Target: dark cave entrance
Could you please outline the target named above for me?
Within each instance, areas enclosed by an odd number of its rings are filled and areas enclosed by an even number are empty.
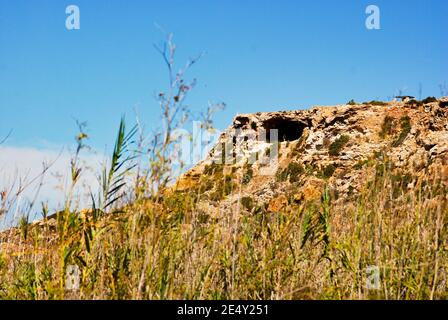
[[[309,125],[301,122],[288,119],[280,118],[273,118],[266,120],[263,124],[263,128],[266,132],[266,141],[271,142],[271,130],[278,130],[278,142],[291,141],[299,140],[302,135],[305,128],[310,126]]]

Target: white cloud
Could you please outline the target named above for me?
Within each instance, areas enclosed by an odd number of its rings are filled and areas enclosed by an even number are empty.
[[[53,149],[20,148],[16,147],[0,146],[0,192],[7,191],[9,200],[13,198],[21,186],[26,186],[25,190],[21,193],[19,209],[15,212],[8,212],[9,216],[4,219],[3,223],[10,223],[18,218],[26,210],[26,206],[35,199],[35,205],[31,213],[31,219],[38,218],[41,207],[41,202],[48,202],[50,210],[55,210],[61,207],[64,203],[68,187],[70,183],[70,161],[72,156],[68,150],[63,148],[59,150]],[[78,200],[81,207],[89,205],[89,190],[96,192],[99,186],[96,175],[98,174],[104,157],[93,154],[82,154],[80,158],[84,169],[77,187],[74,198]],[[44,167],[50,167],[43,176],[42,174]],[[0,229],[2,228],[2,224],[0,220]]]

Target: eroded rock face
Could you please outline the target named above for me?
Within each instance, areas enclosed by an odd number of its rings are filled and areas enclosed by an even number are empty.
[[[210,174],[210,167],[215,166],[222,172],[215,180],[227,176],[232,182],[231,190],[220,197],[205,201],[222,210],[230,210],[232,204],[239,201],[243,197],[252,197],[255,203],[277,209],[286,205],[284,201],[308,201],[320,196],[324,186],[335,189],[339,195],[353,194],[363,187],[374,169],[368,165],[369,161],[386,163],[391,171],[399,170],[410,175],[409,188],[413,188],[413,182],[430,171],[440,175],[442,180],[448,180],[448,97],[443,97],[434,102],[418,105],[407,102],[390,102],[383,105],[362,104],[325,107],[320,106],[307,110],[272,112],[236,115],[232,124],[221,136],[217,145],[206,159],[187,172],[178,180],[175,189],[182,191],[196,185]],[[204,193],[212,193],[216,191],[212,185]],[[226,164],[215,163],[227,158]],[[277,129],[277,139],[275,134],[270,129]]]

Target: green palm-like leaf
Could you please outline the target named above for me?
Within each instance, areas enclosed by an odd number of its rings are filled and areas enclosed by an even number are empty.
[[[105,210],[118,200],[121,198],[120,192],[126,184],[125,179],[126,174],[136,166],[132,165],[127,166],[131,161],[135,159],[135,156],[131,154],[129,148],[134,143],[133,138],[137,131],[137,126],[135,126],[126,134],[126,129],[125,120],[122,116],[113,152],[109,169],[104,168],[102,175],[103,198],[102,205],[102,209]]]

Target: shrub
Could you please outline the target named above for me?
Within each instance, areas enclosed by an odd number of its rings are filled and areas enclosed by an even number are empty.
[[[367,160],[359,160],[353,167],[353,169],[358,170],[362,169],[364,166],[365,165],[370,161]]]
[[[289,176],[289,181],[292,182],[296,182],[299,180],[299,176],[305,172],[305,171],[302,165],[294,162],[290,162],[287,167],[283,171],[281,168],[278,170],[276,175],[277,181],[286,181]]]
[[[400,119],[401,127],[401,131],[399,137],[394,141],[392,145],[393,147],[397,147],[402,144],[411,130],[411,125],[409,116],[404,116]]]
[[[412,183],[413,179],[412,175],[408,173],[399,173],[395,174],[391,174],[392,194],[394,199],[398,198],[401,194],[406,192],[408,184]]]
[[[223,180],[224,180],[223,187],[224,194],[225,196],[229,195],[232,191],[234,186],[233,181],[231,176],[227,175],[226,175]]]
[[[380,101],[374,100],[373,100],[369,102],[364,102],[363,104],[367,105],[380,106],[386,106],[387,104],[387,102]]]
[[[252,210],[254,206],[254,202],[252,198],[250,197],[244,197],[241,199],[241,203],[245,209],[246,208],[249,212],[250,211]]]
[[[287,172],[287,170],[285,169],[279,168],[277,171],[276,176],[276,180],[280,182],[286,181],[288,177]]]
[[[28,217],[22,216],[19,221],[19,227],[22,234],[24,240],[27,240],[29,229],[29,224]]]
[[[299,176],[304,172],[304,170],[303,166],[297,163],[293,162],[289,164],[287,168],[288,173],[290,182],[294,182],[298,181]]]
[[[229,195],[232,191],[234,187],[234,184],[231,176],[230,175],[226,175],[217,181],[215,189],[210,195],[210,200],[218,201]]]
[[[322,171],[322,177],[326,179],[332,177],[336,169],[336,166],[333,164],[328,164]]]
[[[394,123],[394,118],[390,117],[391,116],[386,116],[384,119],[381,130],[380,135],[381,138],[385,138],[386,136],[391,134]]]
[[[329,147],[329,153],[331,156],[335,156],[339,155],[340,152],[348,142],[349,140],[349,136],[345,135],[342,135],[342,136],[334,141]]]
[[[165,205],[164,209],[170,212],[178,214],[183,214],[186,210],[194,204],[196,200],[195,198],[196,198],[194,193],[175,192],[164,199],[164,205]]]
[[[207,165],[205,166],[204,171],[203,173],[206,175],[212,175],[218,172],[223,170],[223,164],[218,164],[214,162],[211,163],[213,164]]]
[[[428,97],[423,100],[422,101],[423,104],[429,104],[427,103],[437,102],[438,100],[434,97]]]
[[[215,184],[214,178],[206,176],[204,177],[202,177],[198,182],[191,190],[193,192],[199,194],[212,190]]]
[[[412,99],[408,101],[405,104],[405,105],[410,106],[421,106],[424,104],[422,103],[424,102],[420,101],[414,99]]]
[[[351,105],[356,105],[357,103],[352,99],[346,104]]]

